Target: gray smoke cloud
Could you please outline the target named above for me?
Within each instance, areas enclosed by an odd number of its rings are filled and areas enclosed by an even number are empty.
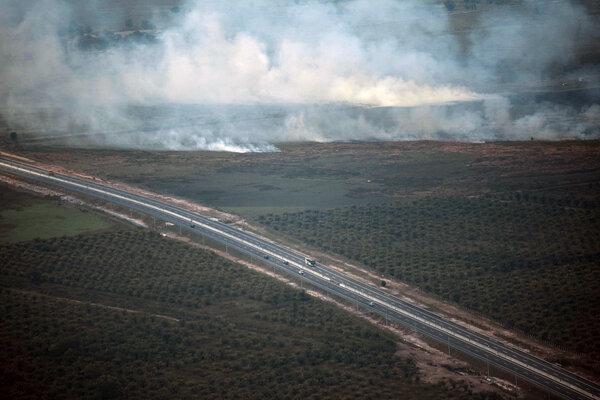
[[[466,38],[452,32],[450,15],[442,2],[407,0],[296,1],[258,0],[247,2],[194,1],[183,4],[179,13],[169,12],[169,1],[127,2],[127,9],[115,2],[89,2],[84,6],[59,0],[25,1],[4,0],[0,18],[0,113],[10,128],[28,129],[42,134],[71,135],[78,140],[87,132],[86,139],[113,146],[180,150],[273,151],[281,141],[384,140],[440,139],[473,141],[539,138],[550,139],[599,137],[599,107],[593,100],[577,104],[559,104],[547,99],[535,99],[522,106],[522,93],[558,79],[574,83],[578,89],[597,84],[598,66],[575,69],[579,49],[600,39],[594,22],[582,7],[568,1],[542,2],[527,0],[490,8],[479,15],[479,23]],[[140,40],[108,40],[132,34],[124,31],[123,23],[130,14],[142,15],[159,27]],[[91,28],[74,28],[73,20]]]

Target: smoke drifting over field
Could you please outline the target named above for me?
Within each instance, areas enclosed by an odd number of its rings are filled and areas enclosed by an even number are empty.
[[[421,1],[363,0],[341,2],[256,0],[233,5],[229,2],[196,1],[184,4],[180,12],[167,17],[156,13],[156,40],[111,42],[98,46],[82,46],[82,40],[94,43],[99,32],[125,20],[130,9],[112,14],[113,20],[89,6],[77,8],[56,0],[28,2],[9,0],[0,15],[0,112],[11,129],[29,129],[47,133],[102,132],[105,143],[124,147],[245,151],[274,150],[277,142],[294,140],[373,140],[444,139],[477,141],[501,139],[599,137],[600,107],[592,102],[570,106],[536,101],[515,108],[511,90],[549,79],[550,72],[571,65],[580,44],[600,38],[585,10],[567,1],[551,2],[522,1],[520,6],[508,4],[492,8],[481,16],[480,29],[474,29],[465,44],[449,31],[449,14],[442,3]],[[566,78],[585,86],[587,76],[597,76],[597,66],[573,72]],[[82,19],[93,28],[86,34],[73,32],[73,21]]]

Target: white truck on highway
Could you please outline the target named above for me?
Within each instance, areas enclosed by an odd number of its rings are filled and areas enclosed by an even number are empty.
[[[316,265],[316,261],[307,257],[306,256],[304,260],[306,265],[310,267],[315,267]]]

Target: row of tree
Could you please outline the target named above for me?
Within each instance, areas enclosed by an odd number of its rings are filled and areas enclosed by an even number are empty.
[[[365,265],[387,277],[392,277],[420,287],[425,290],[483,313],[509,326],[516,327],[539,338],[578,350],[592,351],[600,357],[600,345],[592,339],[600,335],[600,320],[592,319],[591,325],[581,323],[589,320],[589,311],[600,303],[600,293],[595,289],[599,280],[597,261],[600,257],[600,242],[596,240],[600,227],[600,203],[593,197],[555,197],[533,192],[472,197],[433,197],[412,201],[400,201],[392,203],[261,216],[258,220],[270,228]]]

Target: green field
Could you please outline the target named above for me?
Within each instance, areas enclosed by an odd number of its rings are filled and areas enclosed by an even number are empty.
[[[36,238],[44,239],[66,235],[70,236],[82,233],[108,229],[115,224],[85,209],[69,208],[58,205],[59,199],[48,200],[21,192],[17,192],[0,185],[0,242],[17,242],[29,240]]]
[[[453,391],[444,386],[419,383],[413,360],[395,357],[396,345],[392,336],[330,304],[310,298],[303,292],[202,250],[145,231],[118,231],[22,242],[0,244],[0,369],[0,396],[4,398],[41,397],[64,398],[303,398],[334,398],[497,399],[495,394],[472,394],[469,388],[459,383]],[[130,312],[107,307],[126,307]]]

